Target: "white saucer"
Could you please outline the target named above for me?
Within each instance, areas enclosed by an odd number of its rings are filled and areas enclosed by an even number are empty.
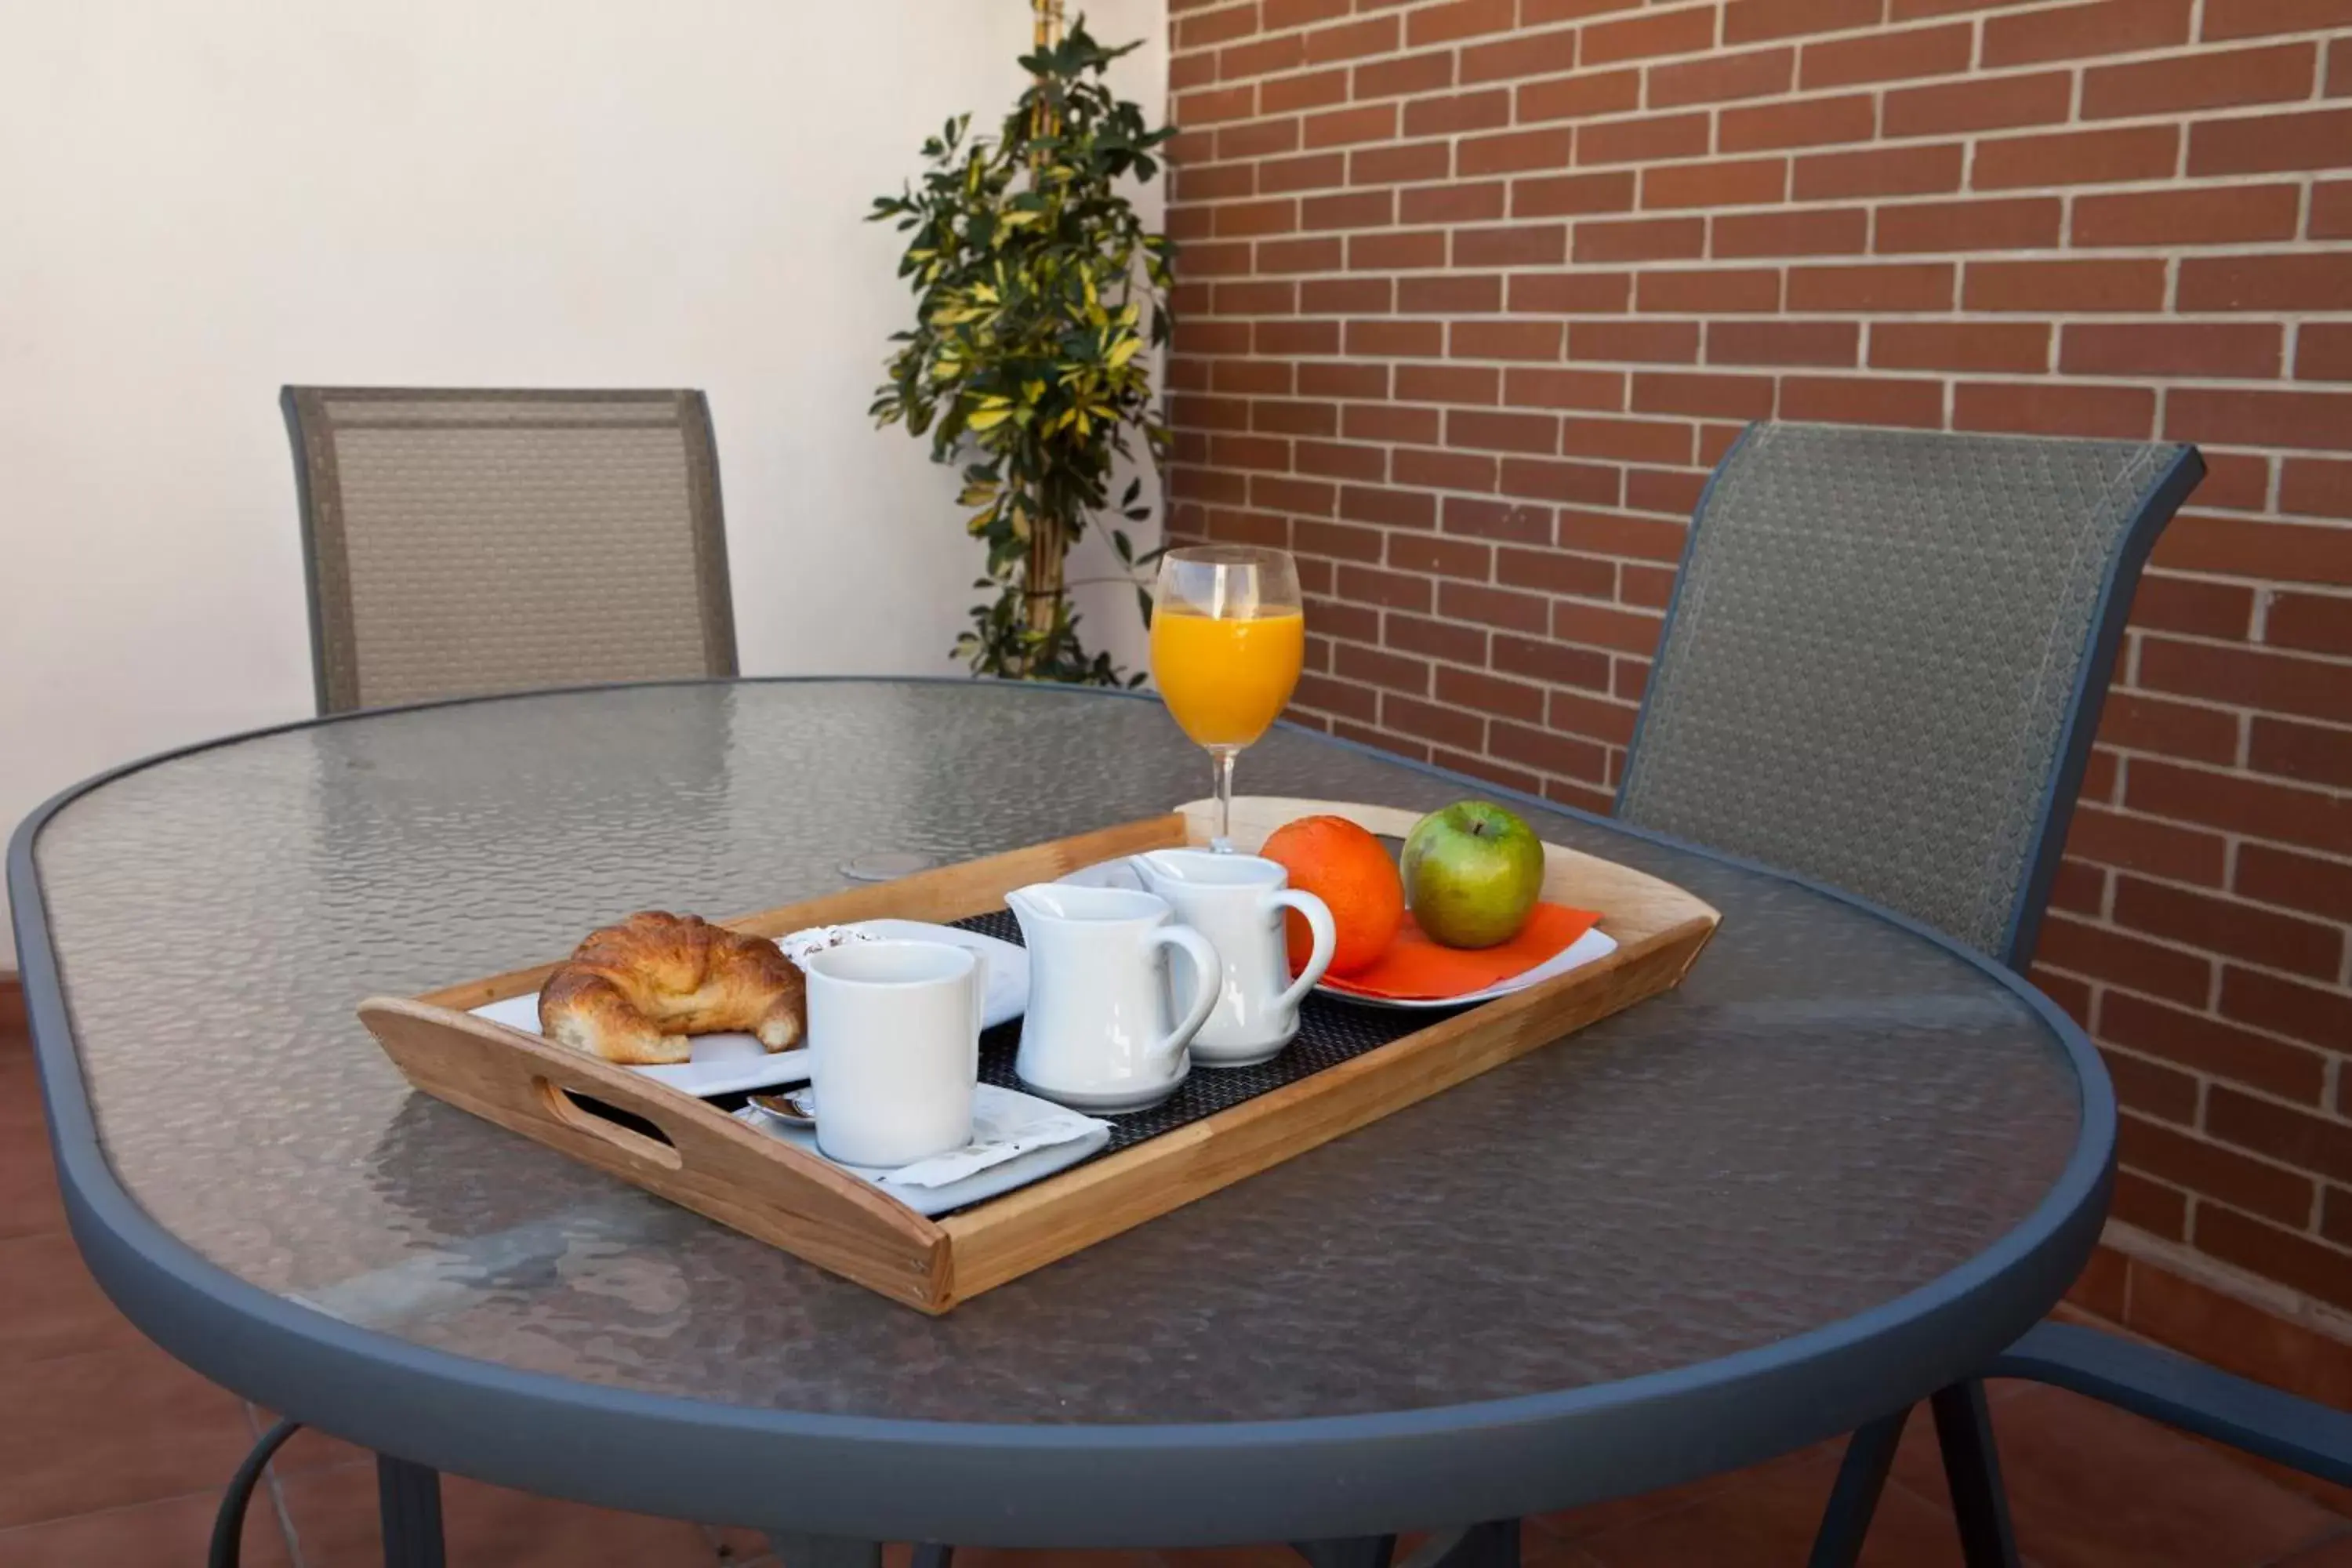
[[[805,1049],[770,1053],[749,1033],[719,1033],[695,1037],[689,1063],[634,1068],[640,1074],[699,1099],[805,1080],[809,1076],[808,1053]],[[887,940],[929,941],[952,944],[974,952],[987,968],[987,995],[982,1026],[992,1026],[1020,1017],[1025,1010],[1029,988],[1029,961],[1024,948],[964,929],[895,919],[855,922],[849,927]],[[537,992],[473,1008],[472,1015],[528,1033],[539,1035]]]
[[[1605,957],[1618,950],[1615,941],[1596,927],[1545,963],[1476,993],[1444,999],[1399,999],[1361,995],[1318,983],[1316,993],[1360,1005],[1402,1010],[1445,1010],[1475,1005],[1522,990]],[[1077,886],[1141,889],[1141,879],[1123,857],[1079,868],[1059,879],[1064,883]]]
[[[885,1183],[888,1171],[828,1161],[929,1217],[988,1199],[1061,1171],[1098,1152],[1108,1142],[1112,1130],[1106,1124],[1077,1139],[1028,1151],[953,1182],[931,1188]],[[814,1129],[784,1123],[748,1105],[734,1113],[736,1119],[761,1132],[823,1158]],[[1005,1113],[1023,1106],[1049,1114],[1062,1108],[1013,1090],[982,1083],[976,1090],[979,1104],[993,1101]]]

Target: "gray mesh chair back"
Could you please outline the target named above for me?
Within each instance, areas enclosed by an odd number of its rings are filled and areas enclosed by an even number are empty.
[[[506,690],[611,681],[734,675],[737,664],[718,471],[707,402],[698,391],[531,391],[287,387],[281,396],[295,451],[309,586],[317,700],[321,713]]]
[[[2140,568],[2158,531],[2205,471],[2194,447],[2179,446],[1761,423],[1749,428],[1719,465],[1698,506],[1616,805],[1621,818],[1835,885],[1912,917],[2014,967],[2029,956]]]

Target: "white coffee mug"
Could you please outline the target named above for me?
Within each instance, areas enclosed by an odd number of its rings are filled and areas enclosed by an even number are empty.
[[[971,1138],[984,976],[975,954],[961,947],[929,942],[887,941],[850,943],[813,953],[801,962],[806,977],[810,1062],[819,1152],[846,1164],[894,1168],[965,1146]]]
[[[1336,929],[1328,908],[1319,897],[1287,887],[1287,871],[1280,863],[1257,857],[1187,848],[1149,851],[1129,861],[1149,890],[1170,902],[1177,920],[1206,935],[1222,963],[1217,1004],[1190,1046],[1192,1060],[1205,1067],[1241,1067],[1263,1062],[1278,1054],[1298,1032],[1298,1004],[1327,969],[1336,948]],[[1291,909],[1305,917],[1313,937],[1313,949],[1303,971],[1293,980],[1289,972],[1284,912]]]

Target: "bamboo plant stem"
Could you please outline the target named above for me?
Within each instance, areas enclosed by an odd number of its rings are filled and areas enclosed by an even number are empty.
[[[1034,516],[1025,567],[1024,620],[1028,632],[1041,638],[1050,634],[1056,622],[1063,595],[1067,542],[1063,520],[1056,515]],[[1064,26],[1064,0],[1032,0],[1034,21],[1034,42],[1041,52],[1061,42]],[[1041,98],[1034,108],[1031,135],[1040,141],[1054,134],[1058,128],[1053,106]],[[1031,153],[1032,174],[1043,161],[1042,148]]]

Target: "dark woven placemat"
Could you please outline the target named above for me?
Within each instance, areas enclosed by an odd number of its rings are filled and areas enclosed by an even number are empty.
[[[1311,992],[1300,1006],[1300,1032],[1280,1054],[1261,1065],[1221,1069],[1194,1064],[1182,1085],[1169,1099],[1148,1110],[1122,1115],[1104,1115],[1113,1130],[1107,1145],[1080,1165],[1213,1115],[1413,1033],[1432,1022],[1431,1013],[1359,1005]],[[985,1031],[982,1036],[980,1079],[984,1082],[1018,1091],[1015,1063],[1022,1026],[1017,1019]],[[1025,945],[1013,913],[1001,910],[950,923],[1018,945]],[[712,1096],[709,1103],[731,1114],[748,1101],[746,1093]],[[624,1112],[600,1107],[602,1112],[642,1131],[654,1132]]]

